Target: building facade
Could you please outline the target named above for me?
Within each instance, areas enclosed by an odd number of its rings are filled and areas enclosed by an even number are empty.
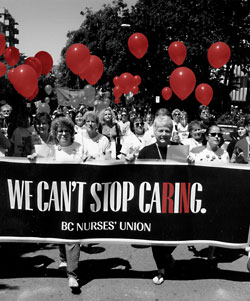
[[[6,47],[12,46],[17,47],[18,43],[19,45],[19,39],[18,41],[17,37],[19,33],[18,27],[17,29],[18,24],[13,17],[6,8],[4,8],[0,7],[0,33],[2,33],[5,37],[6,43]]]

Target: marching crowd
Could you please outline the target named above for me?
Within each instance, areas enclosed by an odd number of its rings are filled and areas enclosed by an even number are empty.
[[[213,164],[234,162],[241,163],[248,163],[249,158],[250,134],[250,115],[246,115],[237,121],[236,130],[230,134],[230,141],[224,141],[222,129],[210,112],[209,106],[200,106],[197,119],[190,120],[187,112],[175,109],[171,112],[164,107],[153,113],[149,110],[143,114],[135,109],[128,111],[126,107],[106,108],[99,113],[82,105],[76,110],[60,107],[50,115],[45,112],[38,113],[31,117],[25,109],[13,112],[11,106],[4,104],[0,110],[0,156],[26,157],[32,162],[41,157],[62,162],[69,161],[84,162],[88,160],[125,160],[129,162],[142,159],[161,160],[166,160],[169,145],[189,145],[189,154],[186,161],[192,164],[196,162],[209,162]],[[59,246],[60,260],[60,267],[66,267],[68,276],[69,286],[74,289],[79,286],[78,277],[78,265],[80,253],[80,244],[75,244]],[[173,262],[172,253],[175,247],[152,246],[152,253],[158,269],[158,273],[153,279],[154,284],[161,284],[164,280],[165,267]],[[210,253],[212,254],[214,249],[212,248]]]

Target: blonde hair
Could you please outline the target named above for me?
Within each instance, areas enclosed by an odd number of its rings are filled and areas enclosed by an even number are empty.
[[[99,125],[99,118],[97,114],[93,111],[87,111],[83,116],[83,124],[85,124],[87,119],[89,116],[93,117],[98,127]]]
[[[161,116],[157,116],[154,121],[153,126],[154,131],[160,126],[165,125],[170,129],[172,130],[173,126],[173,122],[172,120],[169,116],[165,115]]]
[[[102,125],[105,124],[104,117],[106,111],[109,111],[111,114],[112,119],[112,123],[115,123],[116,121],[116,117],[114,111],[110,108],[112,107],[108,107],[104,109],[99,113],[99,120]]]

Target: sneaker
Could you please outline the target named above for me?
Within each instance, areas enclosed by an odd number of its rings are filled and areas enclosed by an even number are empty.
[[[71,277],[70,277],[68,281],[68,284],[70,288],[78,288],[79,286],[78,282],[75,278]]]
[[[65,261],[61,262],[60,263],[58,267],[60,269],[66,269],[67,267],[67,262],[63,262]]]
[[[164,277],[163,274],[158,274],[158,275],[154,277],[152,281],[153,281],[153,283],[157,285],[161,285],[164,281]]]

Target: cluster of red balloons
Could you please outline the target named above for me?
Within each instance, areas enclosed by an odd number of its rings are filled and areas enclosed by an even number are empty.
[[[170,87],[164,87],[161,92],[162,97],[166,100],[170,99],[172,95],[172,91],[182,100],[186,99],[193,91],[195,87],[196,83],[196,79],[195,75],[192,70],[186,67],[178,67],[171,73],[170,78]],[[208,50],[207,56],[210,64],[213,68],[219,68],[226,64],[229,60],[231,55],[230,49],[228,45],[222,42],[218,42],[213,44],[212,44]],[[181,41],[176,41],[171,43],[168,49],[169,56],[176,65],[182,65],[185,60],[187,53],[186,47]],[[203,105],[207,105],[211,102],[213,95],[213,90],[211,86],[205,83],[202,83],[197,86],[195,90],[195,96],[197,100]]]
[[[66,63],[68,67],[73,73],[77,75],[83,80],[85,79],[90,85],[92,85],[96,84],[101,77],[103,73],[104,68],[102,60],[97,56],[93,55],[91,55],[89,50],[85,45],[78,43],[71,45],[68,49],[66,53]]]
[[[182,100],[186,99],[193,91],[195,87],[196,83],[196,78],[192,70],[186,67],[180,67],[175,69],[170,76],[170,87],[164,87],[161,92],[162,96],[165,100],[169,100],[172,95],[172,91]],[[211,86],[205,83],[202,83],[197,86],[195,90],[195,97],[200,103],[204,105],[208,105],[212,99],[213,95],[213,90]]]
[[[128,40],[128,47],[130,51],[136,58],[140,59],[144,56],[147,51],[148,47],[148,42],[147,38],[144,34],[140,33],[135,33],[131,35]]]
[[[51,70],[53,66],[53,60],[51,56],[48,52],[44,51],[40,51],[36,53],[35,57],[29,57],[25,60],[24,64],[20,65],[15,68],[9,70],[8,74],[8,78],[14,87],[16,91],[24,97],[30,100],[34,99],[38,92],[38,78],[42,75],[47,75]],[[18,63],[20,56],[19,50],[15,47],[11,46],[6,49],[6,42],[4,34],[0,34],[0,56],[3,54],[6,63],[10,66],[14,66]],[[6,75],[7,70],[5,63],[0,63],[0,76]]]
[[[113,82],[115,86],[113,89],[113,94],[115,97],[115,102],[118,103],[119,103],[119,99],[122,95],[123,94],[127,94],[131,91],[133,95],[136,95],[139,91],[139,86],[141,82],[141,77],[138,75],[133,76],[131,73],[125,72],[119,76],[115,76],[113,79]]]
[[[28,57],[24,62],[24,64],[20,65],[16,68],[12,69],[8,72],[8,78],[18,93],[29,100],[33,100],[39,92],[38,84],[38,80],[41,75],[47,75],[51,70],[53,66],[53,60],[51,56],[48,52],[44,51],[38,51],[34,57]]]

